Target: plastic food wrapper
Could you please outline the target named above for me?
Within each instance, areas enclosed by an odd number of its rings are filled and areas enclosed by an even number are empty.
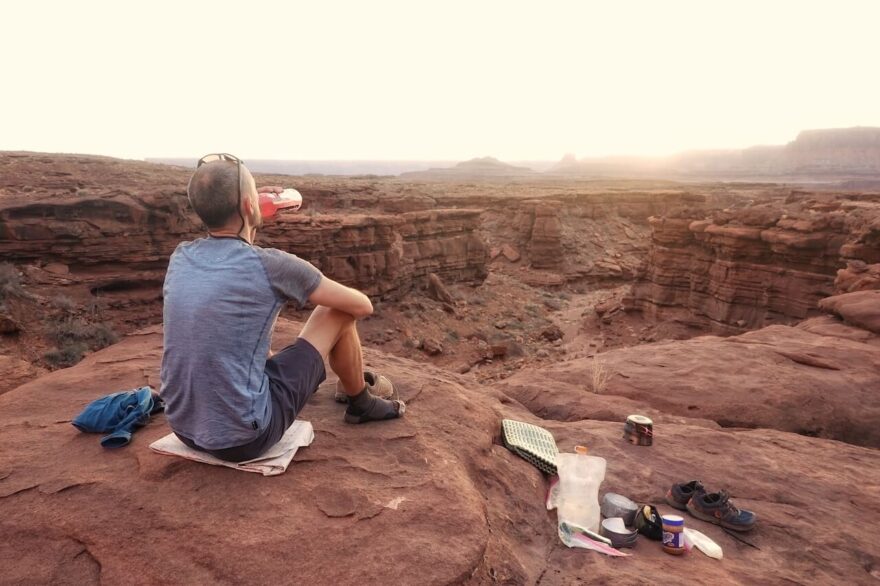
[[[695,547],[709,557],[720,560],[723,558],[723,552],[721,547],[709,537],[699,531],[686,527],[684,530],[685,549],[690,550]]]
[[[600,536],[594,534],[587,530],[577,526],[563,522],[559,524],[559,534],[560,538],[565,545],[571,548],[581,548],[599,552],[614,557],[629,557],[631,554],[624,553],[612,547],[599,539],[605,539]]]
[[[545,502],[547,510],[555,509],[557,506],[559,494],[559,479],[557,475],[550,478],[550,484]]]

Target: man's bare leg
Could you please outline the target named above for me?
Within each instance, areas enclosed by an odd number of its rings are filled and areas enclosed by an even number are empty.
[[[304,338],[318,350],[324,359],[328,359],[332,370],[338,375],[347,395],[354,396],[361,392],[365,387],[362,349],[356,327],[356,320],[350,315],[339,310],[318,306],[311,314],[299,337]]]
[[[355,319],[348,326],[344,326],[336,343],[329,355],[329,361],[331,368],[338,376],[347,395],[354,396],[361,392],[365,388],[363,354]]]
[[[349,406],[346,412],[346,419],[354,423],[393,418],[403,413],[402,403],[376,397],[369,393],[364,376],[363,355],[354,317],[344,312],[319,305],[311,315],[299,336],[309,342],[320,352],[322,357],[329,360],[331,368],[338,376],[349,399]]]

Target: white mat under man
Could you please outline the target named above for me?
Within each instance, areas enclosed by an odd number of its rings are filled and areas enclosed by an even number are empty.
[[[228,462],[191,448],[182,443],[173,433],[167,435],[151,444],[150,449],[162,454],[177,456],[212,465],[218,465],[245,471],[258,473],[268,476],[280,475],[285,472],[299,448],[310,445],[315,437],[312,423],[305,421],[296,420],[286,432],[279,442],[258,458],[240,463]]]

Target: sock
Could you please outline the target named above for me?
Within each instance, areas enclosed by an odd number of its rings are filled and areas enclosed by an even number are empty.
[[[349,398],[348,406],[345,413],[355,417],[361,417],[367,415],[365,421],[371,421],[391,419],[399,416],[400,414],[397,402],[380,398],[372,395],[367,386],[357,395]]]
[[[348,401],[348,407],[347,411],[353,415],[359,416],[368,411],[376,397],[370,393],[367,386],[365,386],[360,393],[354,396],[349,396]]]

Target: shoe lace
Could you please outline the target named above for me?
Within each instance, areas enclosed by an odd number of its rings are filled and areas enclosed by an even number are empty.
[[[739,515],[740,511],[733,503],[729,501],[730,495],[726,490],[719,491],[719,504],[725,507],[727,511],[735,515]]]

